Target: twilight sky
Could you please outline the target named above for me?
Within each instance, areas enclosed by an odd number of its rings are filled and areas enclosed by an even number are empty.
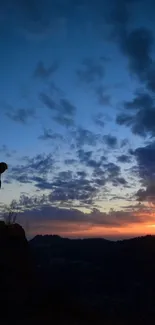
[[[0,208],[2,214],[5,206],[15,202],[19,212],[18,221],[23,224],[28,236],[47,233],[70,237],[82,237],[101,236],[107,238],[118,238],[155,233],[155,39],[155,0],[52,0],[4,0],[2,4],[0,15],[1,58],[0,63],[0,116],[1,126],[0,149],[0,161],[8,162],[9,170],[2,175],[2,187],[0,195]]]

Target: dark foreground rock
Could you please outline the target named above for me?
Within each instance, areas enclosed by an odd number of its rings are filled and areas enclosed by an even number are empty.
[[[34,290],[36,276],[35,275],[36,270],[33,261],[29,245],[24,232],[23,228],[18,224],[14,224],[6,225],[2,220],[0,223],[0,306],[1,310],[0,315],[1,319],[4,319],[17,317],[23,314],[25,310],[28,310],[28,306],[30,306],[30,302],[32,294]]]

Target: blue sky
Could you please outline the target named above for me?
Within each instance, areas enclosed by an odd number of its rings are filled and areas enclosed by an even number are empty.
[[[155,104],[154,100],[155,82],[154,4],[152,0],[146,1],[113,0],[109,1],[74,1],[68,0],[52,1],[7,1],[3,2],[0,21],[2,57],[0,63],[0,96],[1,132],[0,145],[1,161],[8,162],[9,170],[2,176],[1,203],[1,212],[15,200],[19,221],[23,224],[29,237],[39,233],[57,233],[61,235],[73,237],[100,236],[115,238],[146,233],[154,229],[154,214],[155,188],[154,184],[155,146]]]

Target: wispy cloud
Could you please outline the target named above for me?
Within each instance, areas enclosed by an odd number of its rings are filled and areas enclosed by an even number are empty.
[[[39,61],[34,71],[33,76],[34,78],[38,78],[44,80],[48,79],[58,70],[59,66],[57,62],[53,62],[51,66],[47,68],[45,66],[43,62],[41,61]]]
[[[105,75],[105,71],[104,67],[103,62],[101,59],[98,61],[94,61],[94,60],[90,58],[87,58],[83,60],[81,68],[77,70],[77,75],[81,82],[83,82],[87,84],[91,84],[97,81],[102,81]]]
[[[44,128],[43,133],[43,134],[38,137],[38,139],[43,140],[53,140],[57,139],[58,140],[63,141],[63,137],[62,134],[53,132],[51,129],[48,129]]]
[[[36,113],[34,109],[29,109],[22,108],[18,109],[13,109],[10,111],[9,109],[6,113],[6,114],[9,118],[15,122],[21,123],[22,124],[26,124],[30,121],[36,119]]]

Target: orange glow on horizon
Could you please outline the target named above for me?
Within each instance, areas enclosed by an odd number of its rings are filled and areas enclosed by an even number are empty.
[[[50,221],[45,218],[40,221],[36,221],[30,224],[28,231],[26,231],[28,237],[32,237],[38,234],[46,235],[47,234],[54,234],[59,235],[63,237],[76,237],[80,238],[89,237],[112,237],[116,238],[131,237],[142,236],[150,234],[155,235],[155,216],[154,209],[150,210],[150,206],[146,205],[146,209],[140,209],[136,211],[125,213],[127,214],[122,215],[120,210],[120,218],[119,216],[119,212],[108,216],[110,223],[104,223],[104,219],[106,221],[108,220],[103,218],[105,217],[101,212],[101,218],[99,221],[95,215],[94,219],[90,222],[88,217],[88,221],[68,221],[52,220]]]

